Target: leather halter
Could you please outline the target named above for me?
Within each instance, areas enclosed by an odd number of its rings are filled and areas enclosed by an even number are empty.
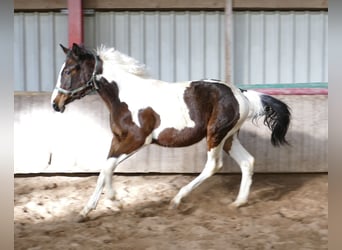
[[[86,83],[86,84],[80,87],[73,90],[67,90],[57,86],[54,88],[59,91],[58,92],[68,95],[73,96],[81,91],[82,91],[87,88],[90,87],[94,90],[98,90],[99,88],[96,82],[96,70],[98,65],[98,61],[97,56],[93,53],[91,54],[94,56],[95,62],[94,69],[91,77]]]

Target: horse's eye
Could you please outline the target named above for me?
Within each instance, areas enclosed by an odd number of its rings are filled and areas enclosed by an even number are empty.
[[[67,69],[65,69],[64,72],[66,75],[70,75],[71,71],[70,71]]]

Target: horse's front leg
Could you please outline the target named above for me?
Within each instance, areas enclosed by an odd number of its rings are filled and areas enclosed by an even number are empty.
[[[112,157],[108,158],[106,164],[103,169],[104,175],[104,181],[106,192],[106,196],[108,200],[114,200],[115,198],[115,192],[112,185],[112,179],[113,173],[117,165],[122,161],[128,157],[128,155],[124,154],[117,157]]]
[[[117,164],[117,159],[115,158],[108,158],[105,164],[101,170],[97,180],[97,183],[94,191],[87,203],[82,210],[79,215],[79,218],[77,218],[77,221],[81,222],[86,220],[87,216],[91,210],[95,210],[102,192],[104,187],[105,186],[106,186],[107,196],[108,198],[113,199],[115,195],[115,193],[113,189],[112,188],[111,181],[112,173],[114,169]],[[107,183],[109,180],[109,184]]]
[[[78,222],[82,222],[86,220],[87,216],[92,209],[93,211],[96,207],[101,194],[104,186],[105,177],[104,179],[105,173],[104,175],[104,170],[102,169],[97,180],[97,183],[94,191],[87,203],[79,214],[79,216],[77,219]]]
[[[85,206],[82,210],[79,215],[78,221],[81,222],[86,220],[87,216],[91,210],[95,210],[102,192],[104,187],[106,188],[106,195],[109,200],[114,200],[115,198],[115,192],[112,186],[112,174],[119,162],[123,161],[124,159],[128,157],[129,156],[125,154],[119,157],[112,157],[108,158],[106,162],[99,175],[95,189],[93,193]]]
[[[115,119],[111,115],[112,129],[114,136],[112,140],[111,145],[106,163],[102,169],[99,176],[95,190],[88,202],[80,214],[80,221],[84,221],[90,211],[96,208],[100,196],[104,186],[106,189],[106,196],[112,201],[115,197],[115,192],[112,186],[112,178],[113,172],[118,164],[136,152],[145,145],[152,143],[152,132],[155,127],[156,121],[155,114],[152,109],[148,109],[139,112],[139,116],[140,126],[138,126],[129,119],[126,123],[122,122],[121,127],[114,123]]]
[[[85,206],[79,215],[78,221],[81,222],[86,220],[88,215],[91,210],[95,210],[104,187],[106,188],[106,193],[107,199],[111,200],[111,201],[115,199],[115,192],[112,186],[112,176],[114,171],[118,164],[136,152],[141,146],[141,142],[137,141],[133,138],[125,140],[120,142],[114,137],[112,141],[111,147],[108,156],[108,158],[103,167],[99,175],[95,189],[93,193]],[[127,147],[127,145],[140,145],[135,147]]]
[[[131,155],[134,153],[129,153],[131,154],[123,154],[118,157],[112,157],[108,158],[106,163],[103,169],[104,177],[104,183],[106,199],[104,201],[105,206],[110,209],[116,211],[120,210],[121,205],[119,200],[117,199],[116,194],[116,193],[113,187],[112,182],[113,173],[115,169],[119,164],[119,163],[123,161]]]

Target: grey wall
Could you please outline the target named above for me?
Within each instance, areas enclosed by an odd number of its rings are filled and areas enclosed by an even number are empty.
[[[51,91],[55,84],[59,70],[64,59],[64,55],[60,50],[58,43],[67,43],[68,36],[67,27],[67,16],[57,13],[15,13],[14,18],[14,67],[15,71],[14,78],[14,90],[19,91]]]
[[[224,12],[212,11],[160,12],[96,12],[92,15],[85,15],[85,43],[87,47],[93,48],[103,44],[117,49],[134,57],[146,64],[154,77],[167,81],[176,81],[206,78],[213,78],[224,79],[225,71],[224,54],[224,33],[225,27]],[[233,80],[237,84],[282,83],[327,82],[327,37],[328,15],[326,11],[311,12],[307,11],[294,12],[294,11],[283,12],[243,11],[245,12],[234,12]],[[50,13],[15,13],[14,18],[14,61],[16,70],[14,87],[15,91],[52,91],[61,65],[64,59],[64,55],[57,44],[62,43],[67,45],[67,14]]]
[[[235,82],[247,84],[268,83],[295,83],[318,82],[328,82],[327,70],[328,68],[328,12],[295,12],[235,12],[234,65]]]

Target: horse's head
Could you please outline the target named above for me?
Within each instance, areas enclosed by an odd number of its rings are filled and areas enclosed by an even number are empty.
[[[54,90],[51,97],[51,103],[54,110],[59,112],[63,112],[67,104],[75,100],[83,97],[91,92],[96,88],[95,77],[96,69],[98,65],[98,60],[96,55],[90,52],[84,48],[74,43],[71,49],[66,48],[62,45],[60,45],[66,55],[66,59],[60,71],[55,89]]]

